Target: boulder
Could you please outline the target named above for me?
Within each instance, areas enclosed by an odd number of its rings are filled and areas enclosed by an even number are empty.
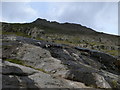
[[[35,70],[29,67],[27,67],[20,65],[12,63],[5,61],[3,64],[2,80],[3,85],[2,86],[3,89],[9,89],[7,88],[12,89],[14,88],[19,89],[19,88],[26,89],[30,89],[30,90],[34,89],[39,90],[41,88],[75,88],[76,86],[79,88],[90,88],[86,86],[83,83],[75,82],[68,80],[62,79],[64,78],[59,78],[43,72],[41,71]],[[77,86],[79,85],[80,85],[82,86]],[[75,84],[70,84],[73,83]]]
[[[92,86],[98,88],[111,88],[111,87],[108,82],[104,79],[105,78],[97,73],[93,72],[89,72],[77,70],[78,71],[75,70],[73,71],[69,71],[66,76],[66,78],[71,80],[81,82],[88,86]]]

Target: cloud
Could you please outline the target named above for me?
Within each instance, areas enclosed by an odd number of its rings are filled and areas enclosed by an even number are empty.
[[[102,31],[103,32],[115,34],[118,34],[118,7],[117,3],[110,3],[106,4],[103,10],[102,10],[98,13],[97,14],[95,17],[95,23],[94,21],[95,25],[94,23],[95,28]]]
[[[46,15],[44,15],[44,17],[49,19],[50,20],[56,20],[60,22],[67,22],[78,23],[83,25],[94,29],[98,31],[110,33],[114,34],[118,34],[118,24],[117,19],[118,21],[117,1],[116,3],[114,2],[76,2],[78,3],[72,2],[73,3],[69,2],[66,2],[68,3],[62,2],[64,3],[49,3],[49,7],[48,11]]]
[[[3,21],[12,22],[29,22],[34,21],[36,18],[41,17],[39,18],[44,18],[51,21],[66,22],[77,23],[91,28],[98,31],[110,33],[114,34],[118,34],[118,15],[117,11],[118,5],[117,7],[117,2],[15,2],[4,2],[2,6],[2,17]]]
[[[32,8],[31,7],[29,4],[29,2],[3,2],[2,5],[2,21],[13,22],[23,22],[30,21],[36,18],[37,16],[37,12]]]

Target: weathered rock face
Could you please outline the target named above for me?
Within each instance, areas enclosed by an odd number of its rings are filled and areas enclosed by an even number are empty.
[[[77,46],[84,47],[82,48],[87,48],[97,50],[104,51],[112,55],[115,54],[116,56],[117,52],[118,48],[119,49],[119,43],[120,36],[112,35],[99,32],[98,32],[94,30],[81,25],[80,24],[66,23],[51,22],[44,19],[42,19],[38,18],[38,19],[30,23],[19,24],[15,23],[2,23],[2,27],[3,33],[7,34],[11,33],[14,34],[18,34],[22,36],[24,36],[22,35],[28,36],[32,38],[38,38],[50,41],[50,40],[54,42],[60,41],[60,42],[73,44]],[[112,50],[114,51],[109,51]],[[115,51],[116,53],[114,53]]]
[[[40,35],[44,34],[44,30],[40,29],[40,30],[36,27],[35,27],[31,29],[26,33],[29,35],[31,35],[32,38],[36,38],[42,36]]]
[[[2,58],[3,56],[2,68],[3,66],[3,73],[2,71],[3,77],[3,88],[14,88],[12,87],[18,88],[22,87],[23,88],[74,88],[103,88],[119,88],[120,86],[119,77],[120,73],[119,68],[118,70],[119,65],[116,65],[117,59],[117,58],[107,54],[101,52],[83,48],[70,46],[66,45],[52,43],[38,40],[31,39],[23,37],[10,35],[3,35],[2,40],[3,38],[3,48],[2,46],[3,53]],[[9,80],[9,82],[6,81]]]
[[[66,74],[67,79],[73,80],[85,83],[87,85],[91,85],[92,86],[93,84],[94,87],[103,88],[111,88],[111,87],[108,82],[104,79],[105,78],[97,73],[99,72],[95,73],[97,72],[92,72],[86,71],[88,72],[79,70],[75,71],[77,70],[75,70],[73,71],[69,71],[71,72],[67,73],[67,76]]]
[[[75,87],[80,88],[91,88],[86,86],[82,83],[76,82],[63,79],[63,78],[56,77],[51,75],[47,73],[43,73],[42,71],[36,70],[32,68],[27,67],[20,65],[8,62],[9,61],[4,61],[2,64],[2,71],[3,69],[2,73],[3,85],[3,89],[9,89],[7,88],[11,89],[14,88],[18,89],[21,88],[25,89],[23,88],[29,89],[27,88],[31,89],[35,89],[39,90],[41,88],[77,88]]]

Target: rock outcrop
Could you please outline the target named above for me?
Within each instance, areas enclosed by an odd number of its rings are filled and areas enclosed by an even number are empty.
[[[22,36],[32,38],[34,39],[48,41],[63,44],[67,44],[75,46],[78,46],[84,48],[88,48],[90,49],[102,51],[102,52],[107,53],[111,55],[118,56],[118,50],[120,50],[119,46],[119,42],[120,36],[107,34],[99,32],[96,31],[90,28],[88,28],[79,24],[69,23],[65,23],[51,22],[44,19],[42,19],[38,18],[38,19],[30,23],[25,23],[21,24],[17,23],[2,23],[2,33],[5,34],[14,34],[18,36]]]
[[[2,73],[3,83],[3,89],[8,88],[37,88],[35,89],[44,88],[120,88],[120,71],[119,69],[120,65],[115,63],[120,61],[119,60],[118,58],[108,54],[106,54],[102,52],[84,48],[66,45],[64,44],[58,44],[50,42],[43,41],[41,40],[37,40],[20,36],[12,35],[3,35],[2,38],[3,42],[2,43],[2,49],[3,53],[1,59],[2,57],[2,68],[3,72],[0,73]]]

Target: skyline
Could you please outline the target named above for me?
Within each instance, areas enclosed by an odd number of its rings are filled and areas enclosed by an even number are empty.
[[[37,19],[38,18],[46,19],[49,21],[56,21],[60,23],[64,23],[66,22],[80,24],[87,27],[97,31],[99,32],[103,32],[105,33],[118,35],[118,6],[117,2],[3,2],[2,5],[2,16],[0,16],[0,21],[13,23],[22,23],[31,22]]]

